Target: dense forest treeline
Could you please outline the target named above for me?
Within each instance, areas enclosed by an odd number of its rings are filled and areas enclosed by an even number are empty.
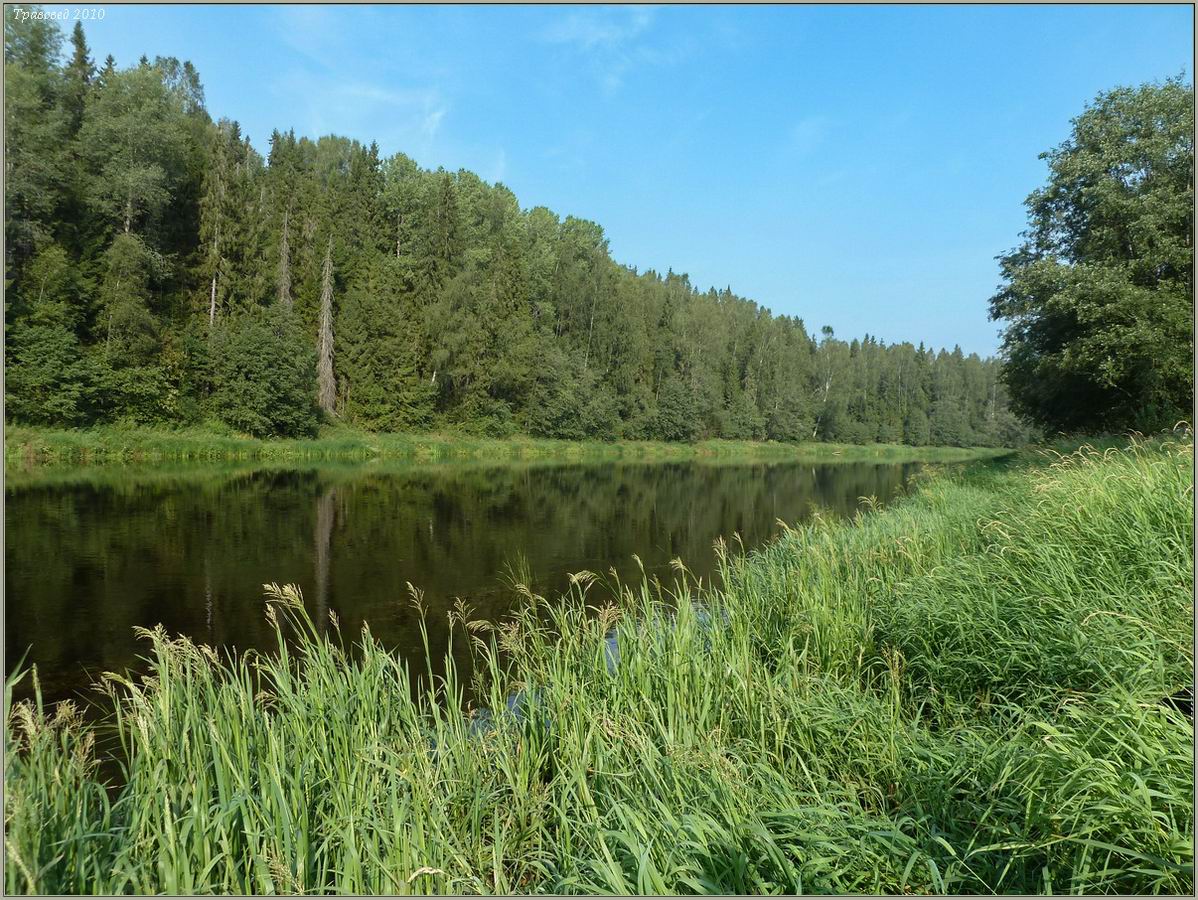
[[[334,418],[373,430],[415,430],[444,425],[497,436],[514,432],[565,438],[693,440],[707,437],[963,445],[1012,444],[1027,432],[1010,408],[998,361],[951,351],[810,333],[800,319],[776,315],[727,290],[698,291],[683,274],[636,271],[612,261],[601,226],[540,207],[524,211],[511,191],[468,172],[426,171],[402,153],[382,159],[377,148],[333,135],[314,141],[276,130],[264,160],[234,122],[210,118],[196,69],[173,58],[143,59],[129,68],[94,64],[79,26],[66,47],[56,23],[18,17],[6,6],[5,43],[7,150],[6,401],[10,421],[44,425],[222,423],[257,436],[311,434],[322,419]]]

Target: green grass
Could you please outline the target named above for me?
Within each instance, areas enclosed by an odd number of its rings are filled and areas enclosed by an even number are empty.
[[[853,892],[1193,893],[1193,723],[1160,700],[1192,682],[1193,444],[1155,442],[1018,460],[930,478],[904,503],[845,522],[816,521],[749,555],[726,554],[721,588],[695,585],[680,565],[676,584],[625,586],[611,603],[590,573],[578,573],[570,596],[551,602],[533,596],[519,618],[494,628],[459,610],[457,638],[478,646],[478,694],[497,710],[514,690],[532,689],[526,717],[498,715],[495,730],[473,739],[456,703],[466,689],[453,674],[411,694],[415,675],[364,631],[352,651],[320,636],[292,589],[270,588],[268,610],[280,634],[278,653],[229,659],[160,631],[146,632],[152,677],[107,679],[125,768],[122,786],[106,788],[97,774],[91,734],[73,708],[18,704],[6,727],[6,890],[18,892],[692,893]],[[605,635],[614,628],[621,653],[613,673],[605,662]]]
[[[9,425],[5,429],[5,466],[170,461],[357,459],[381,458],[425,461],[459,459],[677,459],[725,457],[792,458],[808,460],[905,460],[959,461],[1006,452],[1001,450],[938,447],[918,448],[899,445],[790,444],[775,442],[712,440],[690,444],[643,441],[562,441],[527,437],[489,438],[457,433],[374,434],[343,426],[326,426],[316,438],[263,440],[213,428],[181,429],[177,430],[107,426],[85,429],[48,429]]]

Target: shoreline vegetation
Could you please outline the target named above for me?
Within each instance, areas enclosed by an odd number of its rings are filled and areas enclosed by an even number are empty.
[[[224,430],[102,426],[83,429],[49,429],[8,424],[5,429],[5,467],[189,461],[263,460],[280,461],[383,459],[423,461],[456,460],[526,460],[530,459],[595,460],[618,459],[653,461],[736,457],[828,462],[843,461],[897,461],[958,462],[1013,453],[1006,448],[915,447],[895,444],[858,445],[817,442],[792,443],[772,441],[707,440],[690,443],[651,441],[571,441],[518,436],[494,438],[451,432],[417,433],[374,433],[343,426],[329,426],[313,439],[259,439]]]
[[[592,573],[576,573],[570,594],[551,603],[528,592],[525,612],[500,625],[473,622],[467,608],[456,615],[455,640],[472,642],[479,660],[469,693],[494,712],[481,732],[457,710],[468,689],[453,671],[411,694],[415,673],[369,634],[329,636],[311,624],[295,589],[268,586],[267,615],[279,634],[278,652],[231,658],[158,630],[145,632],[152,679],[108,675],[103,686],[118,710],[103,735],[125,759],[120,786],[105,785],[95,762],[95,736],[72,705],[16,704],[6,725],[6,890],[10,893],[857,893],[1193,893],[1193,720],[1168,699],[1193,686],[1193,441],[1152,439],[1105,447],[1071,446],[941,472],[900,503],[844,521],[818,520],[794,528],[760,551],[724,554],[719,588],[696,584],[680,563],[675,584],[624,585],[615,604],[601,599]]]

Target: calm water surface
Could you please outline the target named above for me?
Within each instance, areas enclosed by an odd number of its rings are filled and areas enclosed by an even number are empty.
[[[887,501],[904,491],[918,464],[678,463],[439,465],[325,464],[286,468],[249,464],[215,467],[141,468],[6,473],[6,664],[12,669],[23,654],[36,663],[48,697],[74,696],[100,672],[137,666],[142,647],[132,628],[158,624],[214,645],[271,646],[260,586],[265,582],[298,583],[319,622],[334,610],[351,640],[366,619],[376,636],[410,658],[424,658],[417,615],[408,602],[408,581],[424,591],[434,655],[442,653],[446,640],[446,614],[456,596],[468,599],[477,617],[501,618],[517,600],[501,578],[506,567],[524,559],[541,593],[564,588],[568,572],[617,570],[625,579],[640,579],[633,553],[666,583],[674,577],[668,562],[677,556],[706,581],[715,570],[714,540],[738,534],[750,548],[777,534],[777,521],[802,522],[817,508],[841,515],[853,513],[864,495]]]

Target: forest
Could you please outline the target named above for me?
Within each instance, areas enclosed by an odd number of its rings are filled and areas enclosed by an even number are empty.
[[[6,219],[6,418],[13,424],[65,427],[115,423],[161,426],[212,425],[259,437],[312,435],[322,422],[338,421],[371,431],[452,430],[499,437],[519,433],[552,438],[690,441],[711,438],[999,446],[1026,440],[1030,426],[1014,414],[998,360],[864,336],[850,340],[768,310],[728,289],[700,291],[683,273],[636,270],[612,260],[601,225],[541,207],[524,209],[510,190],[465,171],[426,170],[401,152],[384,158],[377,147],[334,135],[314,140],[276,129],[264,159],[235,121],[209,115],[199,74],[190,63],[158,56],[121,69],[111,57],[96,65],[78,22],[68,42],[54,22],[16,16],[9,5],[5,20],[7,162]]]

